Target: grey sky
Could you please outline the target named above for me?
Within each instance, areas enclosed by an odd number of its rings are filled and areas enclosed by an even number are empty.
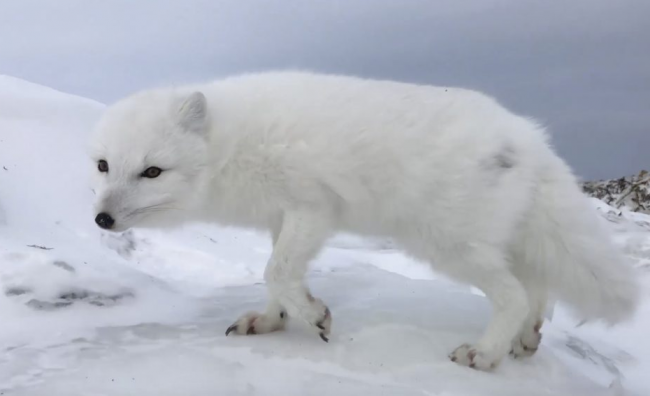
[[[486,91],[517,112],[537,118],[550,128],[556,147],[583,178],[619,177],[650,166],[650,0],[577,0],[565,1],[509,0],[229,0],[108,0],[0,0],[0,72],[108,103],[135,90],[161,84],[200,81],[245,71],[286,68],[298,68],[424,83],[461,86]]]

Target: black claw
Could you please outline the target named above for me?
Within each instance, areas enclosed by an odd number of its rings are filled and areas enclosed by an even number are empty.
[[[324,326],[320,323],[317,323],[316,325],[319,329],[324,330],[325,330]]]
[[[323,334],[325,333],[321,333],[319,334],[321,339],[327,343],[329,342],[329,339]]]
[[[234,324],[229,327],[228,328],[226,331],[225,335],[228,336],[231,332],[236,330],[237,328],[237,324]]]
[[[286,315],[284,311],[281,311],[280,314],[280,318],[283,319],[284,319],[285,315]]]

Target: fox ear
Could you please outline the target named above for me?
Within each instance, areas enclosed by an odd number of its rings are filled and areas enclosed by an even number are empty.
[[[197,91],[186,97],[178,110],[178,117],[180,125],[186,130],[190,132],[202,134],[207,133],[207,101],[203,93]]]

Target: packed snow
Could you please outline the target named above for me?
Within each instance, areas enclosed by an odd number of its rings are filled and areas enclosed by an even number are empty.
[[[549,314],[540,351],[530,359],[516,360],[509,357],[494,372],[480,372],[451,363],[446,355],[461,343],[476,340],[487,324],[491,308],[480,292],[437,275],[426,265],[405,257],[388,241],[369,240],[350,235],[337,235],[314,263],[308,279],[314,294],[326,300],[333,314],[333,332],[327,344],[295,322],[286,331],[257,336],[225,336],[225,329],[245,311],[262,309],[266,303],[262,273],[271,249],[269,236],[246,230],[198,224],[170,232],[132,230],[122,234],[103,233],[93,224],[92,197],[87,178],[95,167],[85,155],[89,132],[104,105],[10,77],[0,77],[0,395],[96,396],[119,395],[286,395],[477,395],[650,395],[650,304],[645,302],[635,320],[610,329],[592,322],[580,326],[559,304]],[[616,231],[616,240],[635,261],[640,278],[650,286],[650,216],[613,208],[594,198],[594,208]]]

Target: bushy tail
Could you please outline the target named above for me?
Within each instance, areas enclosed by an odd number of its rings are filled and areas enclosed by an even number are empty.
[[[600,218],[586,196],[580,190],[573,175],[562,160],[550,155],[548,166],[541,175],[535,191],[535,202],[526,222],[525,230],[522,234],[525,260],[535,274],[546,281],[550,292],[576,310],[582,320],[602,319],[611,324],[626,320],[634,314],[640,298],[640,287],[635,277],[633,265],[615,245],[604,220]]]

